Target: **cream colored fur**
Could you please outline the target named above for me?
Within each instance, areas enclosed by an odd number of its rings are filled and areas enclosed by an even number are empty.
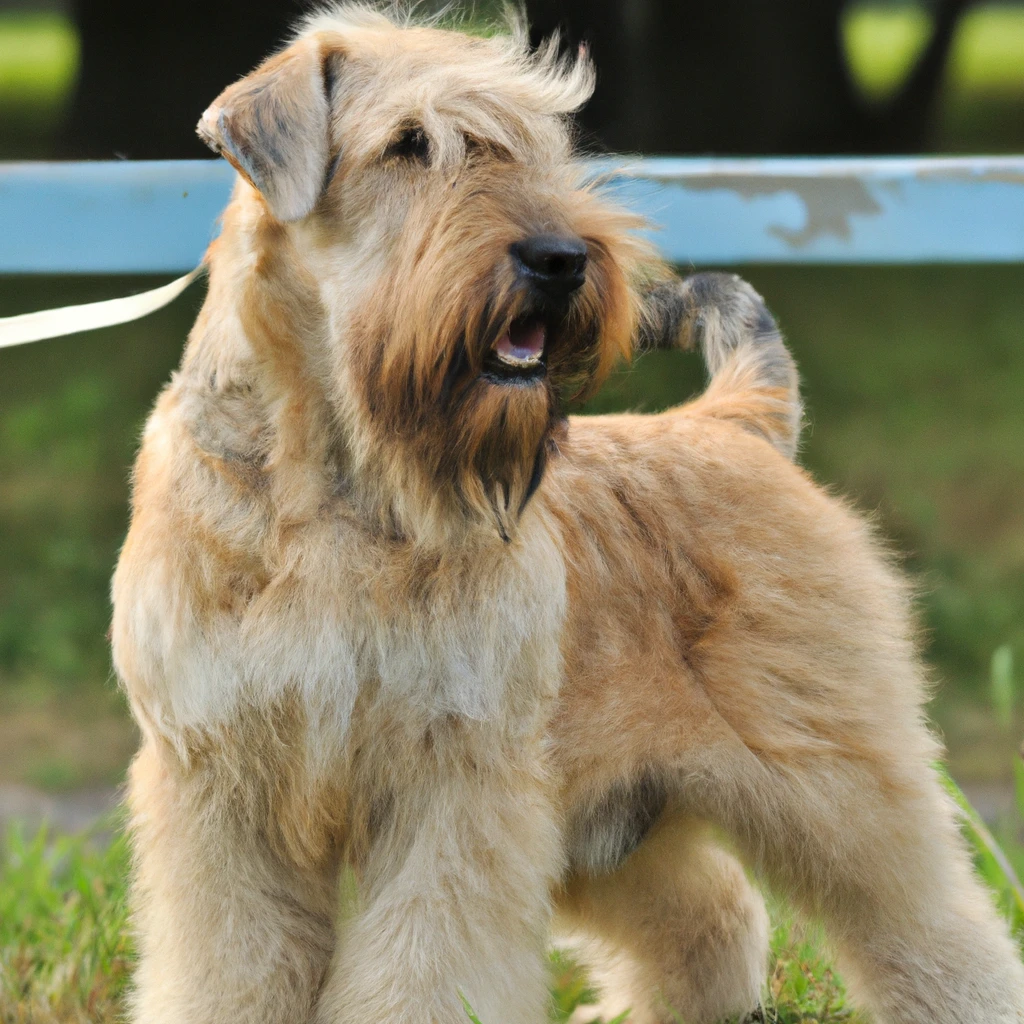
[[[144,738],[130,778],[138,965],[131,1016],[139,1024],[458,1024],[466,997],[483,1024],[541,1024],[547,1014],[545,955],[552,917],[588,939],[604,965],[605,1011],[631,1010],[634,1024],[707,1024],[755,1006],[768,952],[766,914],[740,863],[712,838],[721,828],[750,867],[826,924],[855,990],[883,1024],[1022,1024],[1024,968],[972,869],[935,773],[905,588],[865,525],[791,463],[801,413],[794,369],[763,302],[739,278],[699,277],[680,287],[633,233],[638,223],[581,180],[567,119],[594,85],[588,60],[560,61],[554,45],[532,55],[521,26],[484,40],[351,6],[315,15],[288,48],[222,94],[205,114],[199,132],[241,171],[209,260],[210,288],[182,363],[148,422],[136,468],[132,524],[114,580],[114,659]],[[593,390],[637,337],[701,345],[715,376],[702,398],[656,417],[563,418],[560,403]],[[518,241],[543,232],[584,240],[587,279],[556,315],[545,305],[546,373],[529,379],[494,377],[494,339],[541,314],[511,255]],[[358,895],[342,913],[338,890],[354,878]]]

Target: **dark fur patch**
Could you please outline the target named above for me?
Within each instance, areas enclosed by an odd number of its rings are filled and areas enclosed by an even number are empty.
[[[642,298],[645,314],[640,323],[636,345],[639,351],[671,349],[678,345],[685,321],[691,309],[680,280],[674,279],[669,281],[661,282],[643,293]]]
[[[597,803],[577,810],[572,817],[566,835],[566,849],[571,870],[588,874],[601,874],[615,871],[642,842],[665,806],[666,795],[663,783],[647,773],[635,781],[618,783]]]
[[[527,505],[539,487],[547,465],[549,440],[545,440],[538,448],[529,481],[517,514],[521,516]]]

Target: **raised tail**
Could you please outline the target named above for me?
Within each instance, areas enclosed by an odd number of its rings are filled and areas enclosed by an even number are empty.
[[[645,321],[640,340],[641,348],[700,348],[711,379],[705,393],[687,408],[700,414],[739,421],[746,428],[763,436],[790,460],[796,456],[802,419],[798,372],[775,321],[761,296],[740,276],[723,273],[702,273],[658,283],[645,294]]]

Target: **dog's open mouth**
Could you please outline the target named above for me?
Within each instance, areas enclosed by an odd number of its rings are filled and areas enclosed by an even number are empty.
[[[543,376],[546,371],[544,360],[545,348],[548,338],[548,327],[542,318],[533,315],[514,318],[507,329],[492,345],[486,361],[487,374],[502,381],[514,381],[529,380]]]

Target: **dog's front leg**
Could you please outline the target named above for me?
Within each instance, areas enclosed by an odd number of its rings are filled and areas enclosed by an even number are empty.
[[[170,752],[150,741],[132,765],[129,788],[134,859],[133,918],[139,950],[130,1017],[133,1024],[306,1024],[333,950],[338,875],[330,858],[299,864],[273,841],[247,801],[245,785],[218,763],[183,766]]]
[[[548,990],[544,956],[549,915],[549,890],[559,863],[559,846],[540,755],[532,743],[519,745],[493,737],[474,751],[448,757],[434,749],[430,767],[396,798],[360,885],[361,911],[344,931],[315,1016],[316,1024],[352,1024],[386,1020],[390,1024],[467,1024],[463,997],[483,1024],[538,1024],[547,1019]],[[464,734],[480,727],[462,726]]]

